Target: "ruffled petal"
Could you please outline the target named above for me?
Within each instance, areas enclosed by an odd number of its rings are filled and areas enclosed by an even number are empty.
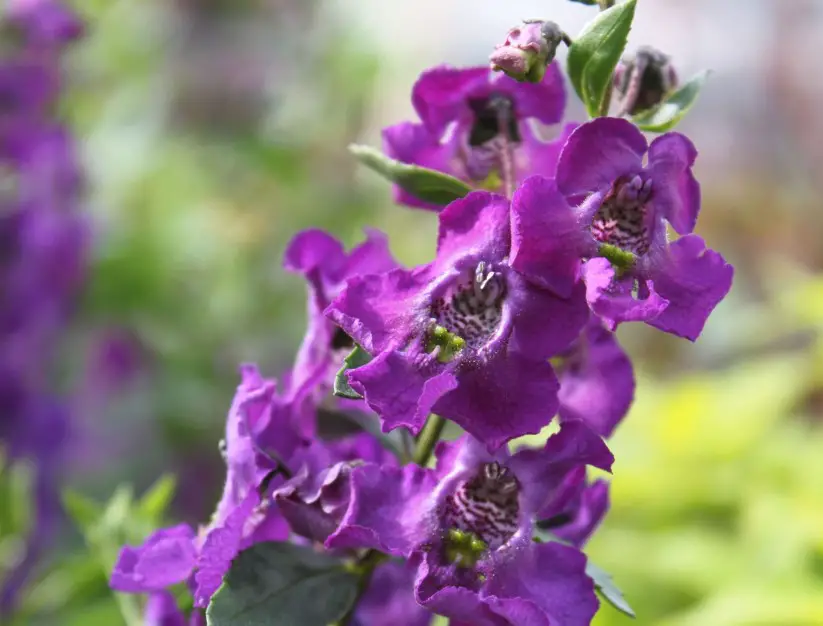
[[[405,122],[382,129],[383,149],[388,156],[405,163],[417,165],[454,176],[459,176],[454,170],[453,164],[458,144],[454,141],[441,144],[439,136],[431,134],[424,124]],[[397,185],[393,185],[394,201],[404,205],[438,211],[442,210],[442,205],[426,202]]]
[[[670,302],[656,291],[653,281],[645,281],[636,299],[632,293],[634,278],[629,275],[615,280],[615,272],[609,261],[603,258],[596,258],[584,263],[583,273],[587,291],[587,298],[590,308],[602,321],[608,330],[614,331],[619,324],[628,321],[647,321],[657,318]]]
[[[566,357],[559,377],[561,385],[559,394],[560,404],[559,412],[561,419],[580,419],[601,436],[609,437],[628,411],[634,397],[635,381],[631,361],[621,347],[613,333],[604,328],[599,319],[593,316],[584,332]]]
[[[564,115],[566,103],[566,92],[563,76],[558,63],[554,61],[547,67],[543,78],[540,83],[519,82],[503,74],[496,74],[492,84],[494,89],[506,92],[513,98],[515,105],[515,115],[521,120],[533,118],[545,124],[550,125],[560,122]]]
[[[551,365],[546,361],[527,359],[514,351],[505,355],[501,354],[479,367],[461,372],[458,376],[458,386],[435,404],[433,408],[434,412],[455,422],[493,451],[511,439],[527,434],[536,434],[552,419],[558,407],[556,395],[559,385]]]
[[[338,325],[369,353],[373,355],[404,343],[407,337],[428,323],[428,312],[421,300],[430,278],[428,265],[411,271],[397,269],[386,273],[354,277],[348,282],[346,287],[325,311],[325,315]]]
[[[128,546],[122,548],[110,578],[110,587],[115,590],[133,593],[142,593],[161,590],[172,585],[182,582],[191,574],[197,559],[197,555],[194,545],[194,532],[188,525],[182,524],[173,527],[156,531],[146,539],[142,546],[136,548]]]
[[[431,133],[439,137],[444,133],[449,124],[471,113],[466,101],[473,90],[489,83],[490,71],[487,66],[460,69],[444,65],[423,72],[412,89],[412,103],[419,117]]]
[[[186,626],[186,618],[178,607],[174,597],[169,591],[157,591],[150,594],[147,601],[144,619],[144,626]]]
[[[609,486],[606,481],[598,480],[583,489],[574,509],[570,511],[571,515],[570,522],[552,529],[553,534],[577,547],[582,547],[592,535],[604,518],[610,506],[609,495]]]
[[[664,311],[648,322],[654,327],[693,341],[699,336],[710,314],[731,289],[734,270],[719,253],[706,248],[704,241],[698,235],[687,235],[670,244],[667,254],[656,262],[650,272],[656,291],[669,302]]]
[[[564,480],[570,472],[582,466],[590,465],[610,472],[614,457],[602,439],[581,422],[567,422],[562,424],[559,432],[551,436],[542,449],[526,448],[519,450],[509,461],[508,465],[518,478],[523,488],[522,498],[524,503],[524,510],[533,515],[542,510],[561,488]]]
[[[348,375],[351,386],[364,396],[367,403],[380,417],[383,431],[388,432],[398,427],[405,427],[415,434],[419,433],[434,405],[442,396],[457,387],[458,382],[451,370],[440,368],[435,365],[428,367],[420,367],[407,355],[394,351],[390,351],[380,355],[365,366],[349,371]]]
[[[609,187],[618,177],[639,172],[642,168],[642,159],[647,149],[647,142],[641,132],[631,123],[625,120],[608,117],[602,117],[583,124],[572,133],[561,153],[557,170],[557,184],[562,193],[568,197],[597,191]]]
[[[327,549],[350,548],[373,548],[395,556],[408,556],[416,546],[426,540],[430,531],[427,522],[434,503],[431,496],[437,484],[437,477],[432,471],[413,464],[400,468],[368,464],[354,468],[350,476],[351,498],[349,506],[338,528],[325,542]]]
[[[537,176],[528,179],[515,191],[512,202],[511,220],[512,242],[510,265],[536,285],[552,291],[561,297],[568,298],[580,273],[582,252],[587,238],[580,226],[575,212],[558,189],[554,180]]]
[[[414,570],[406,565],[395,562],[388,562],[377,567],[365,592],[358,602],[354,618],[356,626],[428,626],[434,617],[432,613],[417,603],[413,595]]]
[[[653,202],[656,211],[668,220],[679,234],[688,234],[694,230],[700,208],[701,196],[700,186],[691,169],[697,156],[697,150],[689,139],[680,133],[670,132],[655,139],[650,145],[648,168],[651,172],[653,183]]]
[[[502,196],[482,191],[476,191],[449,204],[440,214],[436,265],[440,267],[448,265],[450,260],[465,256],[478,256],[487,261],[502,261],[509,253],[511,242],[509,211],[509,202]]]

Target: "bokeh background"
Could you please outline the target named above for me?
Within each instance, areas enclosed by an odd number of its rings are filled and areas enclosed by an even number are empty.
[[[509,27],[528,17],[552,18],[573,35],[596,9],[561,0],[482,2],[467,0],[78,0],[75,5],[88,21],[88,34],[66,56],[67,90],[60,112],[79,138],[88,181],[86,208],[94,228],[88,280],[59,357],[59,384],[75,408],[65,485],[74,491],[72,515],[85,523],[85,538],[69,520],[25,597],[19,624],[114,626],[124,623],[116,600],[107,590],[105,572],[119,539],[143,534],[171,493],[165,481],[137,505],[125,484],[141,495],[163,474],[176,476],[177,487],[166,518],[205,522],[221,489],[223,468],[217,445],[236,383],[238,362],[255,361],[271,376],[287,370],[305,327],[304,284],[281,269],[282,251],[296,231],[311,226],[324,227],[352,246],[367,225],[387,231],[395,256],[409,265],[429,260],[434,248],[435,216],[392,206],[388,185],[354,163],[345,146],[354,141],[379,144],[379,128],[413,116],[408,94],[418,73],[435,63],[482,64]],[[823,82],[818,71],[823,39],[823,3],[816,0],[642,0],[628,48],[649,43],[671,54],[683,78],[709,67],[714,73],[681,130],[691,136],[701,153],[695,169],[705,194],[698,232],[737,267],[735,286],[695,345],[639,326],[619,330],[639,374],[637,404],[612,441],[615,457],[611,514],[588,552],[615,579],[638,614],[635,623],[674,626],[823,626],[823,126]],[[3,497],[25,499],[26,471],[17,471]],[[603,626],[632,622],[606,605],[595,622]],[[12,536],[0,538],[0,569],[13,561]],[[582,105],[571,103],[568,119],[583,119]],[[102,521],[94,507],[114,494]]]

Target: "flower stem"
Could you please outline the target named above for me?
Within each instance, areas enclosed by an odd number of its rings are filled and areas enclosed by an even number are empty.
[[[413,459],[415,463],[421,466],[426,466],[433,452],[435,445],[439,441],[446,423],[446,420],[440,416],[432,413],[429,417],[419,439],[417,447]]]

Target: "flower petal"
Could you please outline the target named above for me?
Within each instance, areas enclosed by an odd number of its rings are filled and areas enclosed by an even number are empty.
[[[642,158],[647,149],[647,142],[641,132],[631,123],[625,120],[608,117],[601,117],[583,124],[572,133],[561,153],[557,170],[557,184],[563,195],[570,196],[593,192],[609,187],[613,181],[620,176],[639,172],[642,168]]]
[[[509,265],[536,285],[552,291],[561,297],[568,298],[579,276],[581,265],[581,255],[587,237],[580,226],[575,213],[558,189],[555,180],[535,176],[526,180],[514,193],[511,214],[512,245]]]
[[[443,134],[449,124],[470,113],[467,103],[467,99],[473,90],[489,82],[490,70],[485,66],[460,69],[444,65],[423,72],[412,89],[412,103],[419,117],[431,133],[439,137]]]
[[[456,155],[457,143],[453,141],[441,144],[439,136],[431,134],[424,124],[406,122],[384,128],[382,132],[384,150],[387,156],[405,163],[412,164],[442,172],[454,176],[458,176],[452,164]],[[393,185],[394,201],[404,205],[436,211],[440,211],[443,206],[424,201],[397,185]]]
[[[350,476],[351,498],[349,506],[338,528],[325,542],[327,549],[350,548],[373,548],[395,556],[408,556],[417,545],[426,540],[429,529],[426,521],[433,505],[432,494],[437,484],[437,478],[432,471],[413,464],[407,465],[401,468],[368,464],[354,468]]]
[[[510,352],[506,355],[501,354],[479,367],[460,372],[457,387],[438,401],[432,409],[435,413],[453,421],[484,444],[491,452],[510,440],[526,434],[536,434],[552,419],[558,407],[556,396],[559,385],[551,365],[546,361],[529,359],[515,352]]]
[[[191,573],[195,565],[197,555],[194,545],[194,531],[186,524],[181,524],[176,526],[156,531],[138,548],[127,546],[121,549],[110,579],[111,588],[120,591],[135,593],[158,591],[170,586],[184,581]]]
[[[566,100],[566,93],[563,76],[558,63],[553,62],[547,66],[543,79],[539,83],[519,82],[503,74],[496,74],[496,78],[492,84],[494,89],[503,91],[511,95],[515,103],[515,113],[520,120],[533,118],[547,125],[555,124],[561,121],[565,112]]]
[[[583,489],[576,507],[572,512],[572,518],[570,522],[551,530],[553,534],[577,547],[582,547],[588,540],[602,521],[610,506],[609,495],[609,484],[605,481],[599,480]]]
[[[652,281],[645,281],[640,299],[632,296],[633,278],[629,275],[615,280],[615,272],[609,261],[603,258],[594,258],[584,264],[583,273],[587,289],[587,297],[591,310],[601,319],[608,330],[614,331],[620,323],[630,321],[648,321],[658,317],[669,304],[668,300],[656,292]]]
[[[687,235],[670,244],[667,255],[651,270],[655,288],[660,295],[670,301],[665,310],[649,322],[654,327],[694,341],[700,334],[710,314],[731,288],[734,270],[719,253],[706,248],[704,241],[698,235]]]
[[[572,132],[580,125],[576,123],[568,123],[563,127],[559,136],[549,142],[538,139],[528,124],[522,122],[520,126],[521,142],[520,149],[515,154],[516,161],[515,165],[518,176],[518,183],[522,184],[527,178],[533,175],[538,175],[548,178],[555,178],[560,154]]]
[[[610,472],[614,457],[602,439],[580,421],[563,423],[559,432],[551,436],[542,449],[528,448],[520,449],[511,459],[508,464],[523,486],[524,509],[534,516],[543,509],[561,488],[567,475],[581,466],[590,465]]]
[[[439,227],[436,265],[440,267],[450,265],[454,258],[467,256],[480,256],[487,261],[499,261],[508,256],[511,242],[509,212],[509,202],[502,196],[483,191],[470,192],[466,197],[454,201],[444,208],[439,217]]]
[[[613,333],[604,328],[599,319],[593,316],[577,343],[566,357],[560,379],[560,419],[580,419],[601,436],[608,438],[628,411],[634,397],[635,381],[631,361],[622,349]]]
[[[413,593],[414,570],[406,565],[395,562],[387,562],[377,567],[366,591],[358,602],[354,620],[360,626],[429,626],[434,615],[417,603]]]
[[[144,626],[186,626],[186,621],[185,617],[178,607],[174,597],[169,591],[159,591],[150,593],[146,606],[144,621]]]
[[[394,351],[389,351],[380,355],[369,363],[348,373],[350,383],[354,389],[363,394],[367,403],[380,417],[383,431],[388,432],[398,427],[405,427],[415,434],[419,433],[434,405],[442,396],[457,387],[458,381],[448,368],[438,372],[438,366],[426,367],[421,368],[407,355]]]
[[[655,139],[649,147],[649,159],[648,168],[652,174],[653,186],[653,202],[656,210],[669,221],[679,234],[688,234],[694,230],[700,208],[701,194],[700,186],[691,170],[698,153],[691,141],[681,133],[669,132]]]

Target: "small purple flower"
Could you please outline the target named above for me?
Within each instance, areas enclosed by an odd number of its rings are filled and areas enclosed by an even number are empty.
[[[557,141],[545,142],[538,138],[530,124],[532,120],[545,124],[557,124],[562,118],[566,101],[565,89],[561,73],[555,62],[548,66],[541,82],[535,84],[518,82],[502,74],[494,74],[486,66],[461,69],[442,66],[423,72],[412,90],[412,103],[422,123],[406,122],[385,128],[383,132],[384,151],[392,158],[447,173],[463,180],[475,187],[501,192],[518,184],[531,174],[554,175],[559,152],[575,125],[566,125]],[[422,201],[398,187],[394,187],[396,202],[410,206],[439,211],[442,207]]]
[[[492,449],[519,435],[538,432],[556,412],[558,381],[547,359],[567,348],[578,335],[589,317],[581,284],[576,278],[577,265],[539,266],[541,283],[520,272],[521,266],[530,273],[537,266],[521,252],[538,244],[530,241],[531,233],[521,228],[517,201],[510,208],[507,199],[487,192],[474,192],[452,203],[441,212],[437,256],[434,262],[409,271],[401,269],[352,279],[325,313],[375,358],[366,365],[348,372],[349,382],[381,417],[385,432],[403,425],[417,434],[431,411],[457,423]],[[551,285],[565,297],[558,297],[544,285]]]
[[[467,436],[457,442],[438,444],[438,468],[431,470],[412,465],[401,468],[388,468],[369,465],[352,470],[352,502],[338,530],[325,542],[328,548],[372,548],[410,559],[418,568],[415,587],[416,600],[424,607],[459,622],[490,626],[505,623],[529,625],[560,623],[567,625],[588,624],[598,607],[592,582],[585,574],[586,557],[576,549],[556,543],[536,543],[532,540],[535,518],[557,495],[568,475],[589,464],[609,470],[614,459],[602,440],[580,422],[566,422],[542,449],[523,449],[511,456],[505,448],[491,455],[481,443]]]
[[[110,579],[110,586],[115,590],[132,593],[143,593],[161,591],[188,578],[195,566],[197,555],[194,532],[186,523],[176,526],[156,531],[139,547],[126,546],[121,550]]]
[[[613,82],[615,91],[618,96],[619,113],[617,117],[625,115],[634,115],[650,109],[661,103],[678,85],[678,75],[668,56],[650,46],[642,46],[637,51],[633,58],[623,58],[615,70]]]
[[[634,397],[635,384],[632,363],[619,344],[614,334],[605,328],[599,318],[593,315],[583,332],[569,349],[559,357],[558,373],[560,381],[559,399],[560,403],[559,412],[560,418],[581,420],[602,437],[610,437],[616,427],[628,412]]]
[[[520,187],[515,201],[523,205],[524,220],[534,235],[535,246],[524,252],[532,259],[568,263],[587,258],[582,270],[591,309],[611,331],[622,321],[643,321],[662,330],[694,341],[698,337],[710,313],[731,288],[733,269],[717,252],[707,249],[702,239],[692,233],[700,206],[700,188],[691,171],[697,153],[689,140],[679,133],[666,133],[647,145],[644,135],[628,121],[612,118],[600,118],[584,124],[572,133],[560,156],[556,182],[535,177]],[[606,258],[599,258],[605,247],[635,260],[618,273]],[[670,243],[667,238],[666,221],[684,236]],[[584,200],[577,209],[572,209],[566,201]],[[648,152],[648,164],[642,164]]]

